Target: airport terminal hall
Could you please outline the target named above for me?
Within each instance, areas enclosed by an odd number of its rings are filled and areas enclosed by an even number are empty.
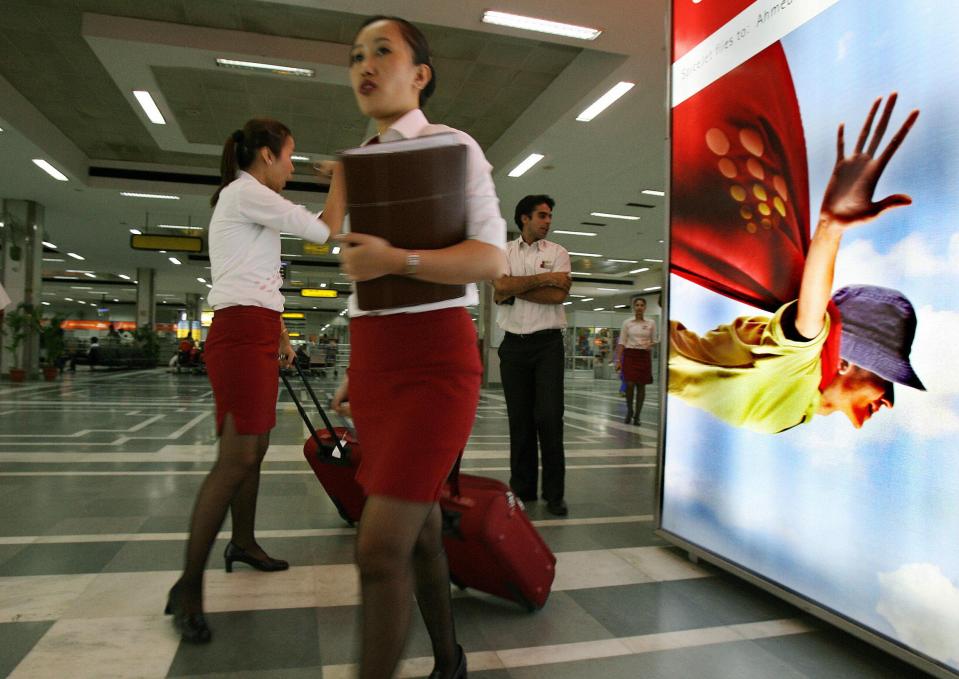
[[[0,0],[0,678],[23,679],[593,679],[959,679],[959,370],[946,338],[959,334],[959,61],[946,58],[959,32],[959,6],[951,0],[547,0]]]

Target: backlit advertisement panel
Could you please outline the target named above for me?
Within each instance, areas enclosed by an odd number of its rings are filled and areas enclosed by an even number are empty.
[[[951,341],[959,335],[959,58],[959,4],[951,0],[914,0],[907,3],[866,0],[673,0],[673,30],[668,394],[666,405],[660,525],[666,532],[906,650],[941,673],[959,674],[959,363]]]

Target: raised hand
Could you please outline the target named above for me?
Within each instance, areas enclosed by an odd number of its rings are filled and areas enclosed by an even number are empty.
[[[847,157],[844,148],[844,125],[839,125],[837,143],[837,160],[823,198],[820,219],[830,221],[845,228],[869,221],[888,209],[911,204],[911,197],[905,194],[894,194],[877,201],[872,200],[875,188],[886,166],[900,146],[919,115],[919,110],[913,110],[882,152],[876,157],[876,153],[888,125],[898,95],[893,92],[889,97],[867,148],[866,143],[882,98],[875,101],[862,128],[853,153]]]

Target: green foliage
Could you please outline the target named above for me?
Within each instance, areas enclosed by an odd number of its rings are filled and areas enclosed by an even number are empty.
[[[31,329],[39,328],[40,316],[40,311],[31,304],[21,303],[12,311],[5,313],[4,322],[6,327],[5,336],[5,347],[9,353],[13,363],[18,363],[18,350],[23,342],[27,337]]]
[[[45,350],[46,363],[48,366],[55,367],[65,351],[65,343],[64,332],[60,326],[65,319],[59,316],[55,316],[44,323],[40,324],[39,329],[41,347]]]

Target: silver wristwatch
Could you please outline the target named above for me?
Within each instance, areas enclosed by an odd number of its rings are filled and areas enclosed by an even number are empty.
[[[409,276],[415,275],[420,265],[421,258],[419,253],[411,250],[406,253],[406,264],[404,272],[404,275]]]

